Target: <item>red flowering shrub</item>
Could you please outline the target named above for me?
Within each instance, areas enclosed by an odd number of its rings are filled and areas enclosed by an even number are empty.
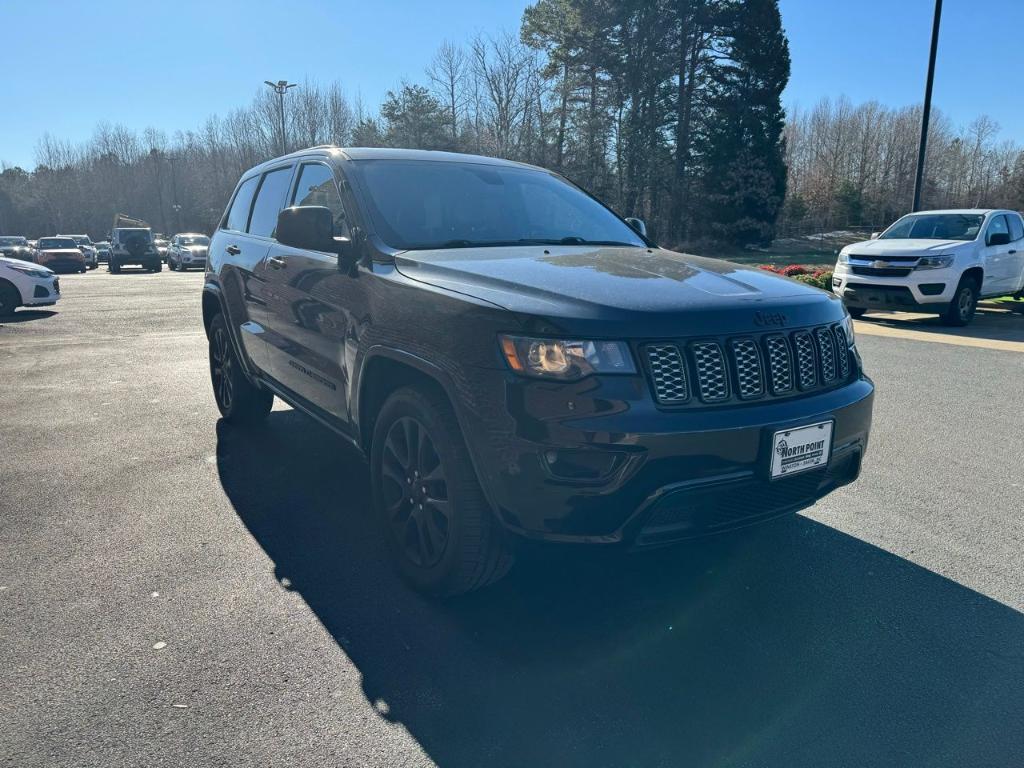
[[[789,265],[779,270],[779,273],[788,277],[794,277],[800,275],[808,274],[809,270],[805,266],[793,264],[794,265]]]

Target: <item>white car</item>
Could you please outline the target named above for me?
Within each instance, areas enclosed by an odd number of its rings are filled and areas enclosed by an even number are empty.
[[[947,324],[961,326],[971,322],[979,299],[1024,293],[1024,221],[1018,212],[1007,210],[970,209],[929,211],[907,214],[871,240],[849,245],[841,250],[833,277],[833,289],[855,318],[872,309],[899,310],[940,314]]]
[[[32,307],[54,305],[60,298],[59,280],[53,271],[45,267],[29,262],[0,256],[0,316],[10,316],[19,306]]]
[[[167,261],[169,269],[184,271],[191,268],[205,268],[207,261],[209,242],[209,238],[203,234],[195,233],[180,233],[173,237],[168,250]]]

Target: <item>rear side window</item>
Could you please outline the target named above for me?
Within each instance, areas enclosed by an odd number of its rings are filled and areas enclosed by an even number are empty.
[[[1010,235],[1011,241],[1017,241],[1024,238],[1024,222],[1023,224],[1019,215],[1009,215],[1006,217],[1009,223]]]
[[[284,206],[292,171],[291,167],[273,170],[265,174],[256,196],[248,231],[252,235],[262,237],[273,237],[275,232],[278,214]]]
[[[254,192],[259,177],[252,177],[241,184],[229,211],[225,229],[241,232],[245,231]]]

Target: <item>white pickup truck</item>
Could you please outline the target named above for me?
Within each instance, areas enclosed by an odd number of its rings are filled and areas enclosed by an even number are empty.
[[[833,290],[843,301],[852,316],[859,317],[870,309],[901,310],[940,314],[948,325],[965,326],[972,320],[979,299],[1024,293],[1024,221],[1018,212],[1007,210],[970,209],[929,211],[906,215],[871,240],[846,246],[840,253],[833,277]]]

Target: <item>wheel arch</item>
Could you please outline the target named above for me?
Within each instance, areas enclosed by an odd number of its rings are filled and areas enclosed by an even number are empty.
[[[980,266],[972,266],[965,270],[961,275],[960,282],[966,279],[972,279],[975,281],[979,291],[980,291],[983,285],[984,275],[984,269]]]

